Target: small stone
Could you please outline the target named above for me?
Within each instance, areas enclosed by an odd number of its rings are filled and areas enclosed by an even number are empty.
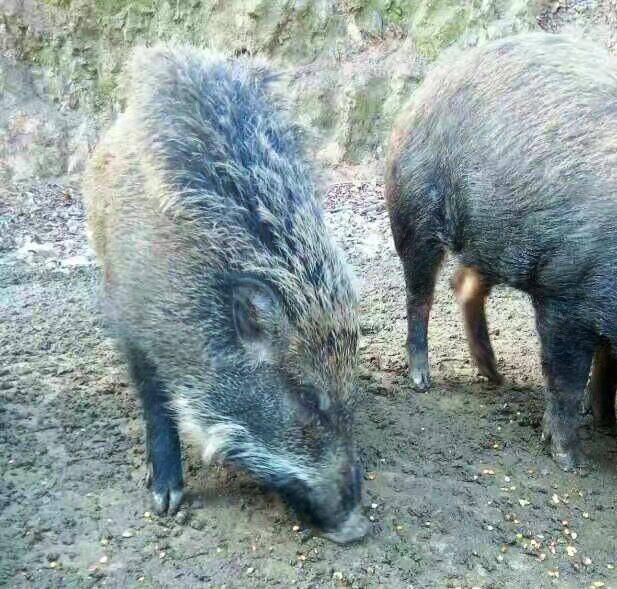
[[[607,569],[612,570],[614,569],[614,565],[610,564],[607,564]]]
[[[104,564],[108,563],[109,557],[107,555],[103,555],[99,560],[100,563],[103,564]]]
[[[332,577],[334,580],[341,581],[343,580],[343,576],[342,572],[338,571],[335,571],[332,575]]]
[[[602,581],[595,581],[591,583],[594,588],[601,588],[606,586],[604,582]]]
[[[519,499],[519,501],[518,501],[521,506],[524,507],[530,504],[530,501],[523,499]]]
[[[130,529],[128,529],[122,532],[122,537],[125,538],[130,538],[134,536],[134,534],[132,530]]]
[[[560,503],[560,499],[558,495],[557,494],[553,494],[551,498],[551,500],[554,504],[558,504]]]
[[[589,513],[587,512],[583,512],[582,517],[586,519],[589,519]]]
[[[541,553],[538,557],[538,558],[542,563],[545,559],[546,561],[547,555],[545,553]]]
[[[188,516],[187,512],[185,510],[181,510],[176,513],[176,514],[174,518],[177,523],[182,525],[186,523]]]
[[[587,556],[588,557],[584,557],[582,562],[585,566],[589,566],[592,564],[592,560],[591,558]]]
[[[579,535],[575,532],[571,532],[571,538],[574,540],[576,540],[578,536]]]
[[[378,505],[377,503],[372,503],[371,505],[371,509],[377,509]]]
[[[573,546],[569,545],[566,547],[566,551],[568,555],[568,556],[572,557],[577,553],[577,549]]]
[[[147,511],[145,511],[143,515],[145,519],[146,518],[147,519],[151,517],[151,512]]]
[[[298,525],[294,525],[292,528],[292,529],[294,532],[298,532],[300,530],[300,526]]]
[[[56,561],[50,561],[48,564],[49,568],[53,568],[51,569],[57,568],[59,563]]]
[[[249,567],[246,572],[247,572],[248,575],[252,575],[255,570],[254,567]]]

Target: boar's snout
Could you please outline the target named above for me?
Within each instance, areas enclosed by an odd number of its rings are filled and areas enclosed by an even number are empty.
[[[345,544],[361,540],[367,533],[369,529],[369,523],[362,514],[359,505],[361,497],[361,478],[360,471],[357,466],[353,465],[343,471],[344,489],[342,494],[343,502],[349,508],[351,505],[351,510],[346,518],[337,526],[333,529],[325,530],[323,534],[324,537],[336,543]]]
[[[289,482],[281,492],[301,516],[306,519],[308,523],[320,528],[325,538],[337,543],[344,544],[360,540],[365,536],[369,528],[368,522],[362,514],[360,509],[361,489],[361,475],[357,466],[353,465],[342,468],[334,481],[329,481],[313,486],[297,481]]]
[[[361,540],[367,533],[369,529],[369,523],[362,514],[358,505],[347,518],[336,530],[328,532],[324,532],[323,536],[327,539],[339,544],[346,544]]]

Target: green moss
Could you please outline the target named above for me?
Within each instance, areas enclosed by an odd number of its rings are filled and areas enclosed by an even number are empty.
[[[455,41],[466,30],[478,2],[464,3],[454,0],[437,2],[433,0],[426,0],[421,6],[413,21],[411,28],[411,34],[417,49],[423,55],[430,58],[435,58],[441,49]]]
[[[157,3],[157,0],[94,0],[94,4],[96,11],[99,15],[113,15],[118,13],[129,7],[139,10],[141,12],[155,12]]]
[[[117,99],[118,82],[115,76],[104,76],[98,78],[95,85],[94,106],[98,109],[105,108]]]
[[[71,0],[43,0],[44,3],[52,6],[56,6],[62,8],[67,8],[70,6]]]
[[[346,122],[347,130],[345,141],[345,159],[353,163],[359,164],[368,155],[374,155],[375,150],[381,145],[386,123],[381,115],[383,106],[389,91],[389,85],[386,78],[371,78],[357,89],[351,100],[349,114]]]

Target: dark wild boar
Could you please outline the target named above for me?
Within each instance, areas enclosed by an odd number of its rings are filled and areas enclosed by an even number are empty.
[[[351,274],[326,227],[297,126],[288,122],[268,92],[269,73],[262,63],[245,57],[234,60],[193,48],[139,48],[130,62],[127,109],[100,143],[88,166],[84,185],[93,244],[103,268],[106,314],[128,357],[131,374],[143,404],[155,510],[173,513],[181,502],[183,486],[179,431],[188,433],[201,447],[205,461],[216,455],[248,472],[258,480],[278,491],[308,522],[321,528],[329,539],[342,543],[362,539],[369,525],[360,513],[361,478],[352,441],[352,413],[358,328]]]
[[[427,77],[396,124],[389,149],[386,184],[386,195],[395,245],[403,264],[406,283],[410,377],[415,387],[429,387],[427,328],[436,276],[446,249],[455,254],[462,265],[454,281],[463,312],[470,348],[481,373],[497,384],[501,381],[489,339],[484,308],[485,300],[494,284],[505,284],[528,293],[535,309],[547,390],[542,436],[551,442],[552,455],[562,468],[570,469],[584,462],[577,430],[580,403],[595,354],[590,393],[595,419],[602,424],[615,425],[617,318],[617,62],[603,49],[585,41],[540,33],[511,37],[468,51],[454,59],[450,53]]]

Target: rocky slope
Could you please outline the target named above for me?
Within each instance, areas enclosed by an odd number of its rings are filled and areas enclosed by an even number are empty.
[[[570,21],[613,24],[608,15],[615,15],[615,0],[594,1],[478,0],[315,0],[45,0],[0,0],[0,180],[17,182],[31,178],[69,176],[76,179],[99,132],[121,110],[124,101],[122,67],[132,46],[170,40],[216,47],[226,51],[266,55],[287,73],[289,99],[300,120],[316,133],[318,155],[333,167],[353,166],[354,174],[372,175],[380,161],[387,128],[405,100],[421,80],[428,64],[447,46],[456,43],[473,45],[484,40],[531,28],[558,28]]]

